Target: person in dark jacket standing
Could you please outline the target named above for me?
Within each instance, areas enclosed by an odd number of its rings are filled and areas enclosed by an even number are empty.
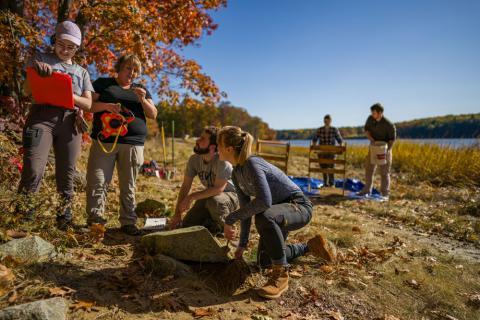
[[[384,108],[381,103],[376,103],[370,107],[371,114],[367,119],[364,129],[367,137],[370,141],[371,146],[379,142],[387,143],[386,164],[378,166],[380,171],[381,179],[381,195],[388,200],[390,188],[390,173],[392,162],[392,150],[396,137],[396,126],[384,116]],[[365,161],[365,187],[357,194],[362,196],[370,194],[373,186],[373,178],[377,165],[372,164],[370,150]]]
[[[257,291],[260,296],[271,299],[280,297],[282,293],[288,289],[288,262],[308,252],[329,261],[335,260],[335,251],[333,245],[319,235],[304,243],[286,245],[285,240],[290,232],[306,226],[311,220],[313,207],[310,201],[302,192],[281,170],[257,156],[251,156],[251,149],[253,142],[253,136],[237,127],[229,126],[221,129],[218,136],[218,143],[220,159],[224,161],[229,161],[234,166],[232,177],[240,203],[240,208],[225,217],[224,230],[225,237],[230,240],[235,239],[236,233],[234,225],[238,220],[241,224],[240,239],[235,255],[237,259],[241,258],[248,243],[252,217],[255,217],[255,225],[260,237],[257,261],[263,267],[272,266],[272,271],[269,275],[269,281]]]

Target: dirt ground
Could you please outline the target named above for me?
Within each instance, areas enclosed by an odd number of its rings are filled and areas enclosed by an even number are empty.
[[[52,262],[16,269],[15,298],[10,302],[13,292],[2,298],[0,307],[55,296],[64,296],[71,301],[69,319],[264,319],[480,319],[480,252],[478,242],[469,232],[467,238],[461,236],[461,230],[453,228],[454,223],[446,230],[436,228],[438,209],[456,217],[452,209],[461,206],[461,192],[469,193],[468,199],[478,201],[479,190],[429,190],[437,196],[426,196],[422,185],[404,184],[394,177],[392,197],[388,202],[350,200],[332,189],[323,191],[320,197],[312,199],[315,205],[312,222],[306,227],[290,235],[289,242],[302,242],[319,233],[333,241],[339,249],[339,259],[335,265],[327,265],[313,256],[300,257],[292,266],[289,289],[280,299],[269,301],[259,298],[254,289],[266,279],[254,264],[258,235],[254,232],[245,257],[250,266],[248,279],[232,294],[225,294],[223,289],[231,279],[222,277],[222,271],[227,266],[214,264],[192,265],[197,274],[187,278],[159,277],[149,272],[145,265],[149,257],[141,248],[139,238],[126,236],[118,232],[116,213],[118,209],[118,191],[114,187],[108,197],[108,228],[101,242],[81,242],[73,232],[69,244],[61,247],[61,257]],[[170,182],[152,177],[139,176],[137,200],[153,199],[164,202],[172,209],[182,176],[182,169],[190,151],[191,143],[178,144],[177,177]],[[161,159],[158,142],[151,142],[146,151],[146,159]],[[476,227],[479,217],[474,215],[460,218],[462,223],[467,220]],[[82,224],[85,218],[79,213],[76,223]],[[353,170],[351,176],[361,176],[361,172]],[[75,212],[84,210],[82,204]],[[472,234],[478,237],[479,229]],[[78,201],[85,201],[81,194]]]

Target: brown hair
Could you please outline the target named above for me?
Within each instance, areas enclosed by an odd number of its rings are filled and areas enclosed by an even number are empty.
[[[114,66],[114,68],[117,73],[126,65],[133,65],[136,70],[140,75],[142,71],[141,60],[134,54],[127,54],[122,56],[117,60],[117,61]]]
[[[209,141],[209,145],[213,145],[217,146],[218,144],[217,140],[218,128],[214,126],[208,126],[204,128],[204,132],[208,134],[209,134],[210,138]]]
[[[235,156],[239,164],[243,165],[252,153],[251,151],[254,139],[252,135],[244,131],[240,128],[235,126],[227,126],[222,128],[218,134],[218,143],[226,147],[233,147],[235,151]]]
[[[370,107],[371,112],[372,111],[376,111],[380,113],[383,113],[384,112],[384,108],[382,104],[380,103],[376,103]]]

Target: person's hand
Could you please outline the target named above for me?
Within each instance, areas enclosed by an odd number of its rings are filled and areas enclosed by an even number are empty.
[[[243,254],[246,249],[245,247],[238,246],[234,254],[234,258],[238,260],[243,258]]]
[[[182,221],[181,214],[176,214],[171,218],[169,226],[170,231],[175,229],[179,226]]]
[[[146,96],[146,90],[140,87],[136,87],[132,88],[133,91],[136,95],[140,101],[144,101],[144,100]]]
[[[190,208],[192,202],[192,198],[191,200],[190,196],[186,196],[179,204],[178,206],[178,210],[181,212],[185,212],[186,211]]]
[[[234,240],[236,237],[236,230],[234,226],[226,224],[224,224],[224,235],[227,240]]]
[[[75,118],[75,126],[78,132],[84,134],[82,133],[88,132],[89,126],[88,128],[88,123],[85,121],[84,116],[83,110],[79,109],[76,111]]]
[[[121,105],[118,103],[105,103],[104,106],[104,110],[107,111],[114,113],[119,113],[121,110]]]
[[[33,66],[37,73],[42,77],[47,77],[51,76],[53,72],[52,68],[49,64],[35,60],[33,64]]]

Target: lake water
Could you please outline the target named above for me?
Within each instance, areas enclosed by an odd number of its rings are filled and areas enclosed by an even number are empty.
[[[423,144],[434,144],[456,148],[461,147],[466,147],[475,145],[480,146],[480,139],[398,139],[402,141]],[[345,139],[347,145],[369,145],[369,140],[367,139]],[[289,140],[292,146],[300,146],[309,147],[311,140]]]

